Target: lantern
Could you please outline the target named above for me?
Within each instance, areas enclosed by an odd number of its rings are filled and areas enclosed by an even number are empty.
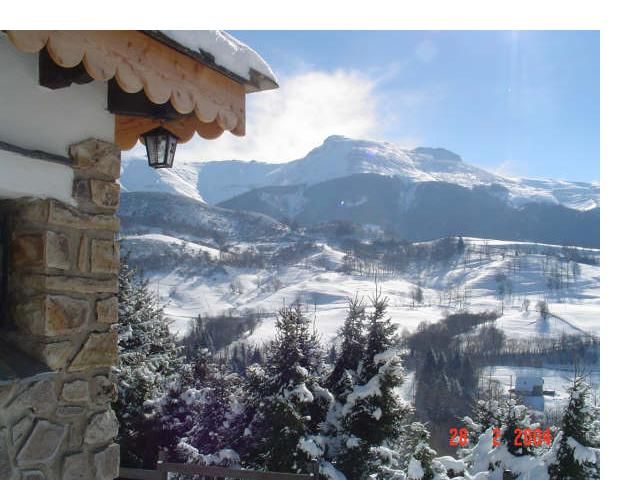
[[[177,137],[164,128],[159,127],[144,134],[143,135],[144,143],[146,147],[149,167],[157,168],[171,168],[173,163],[177,142]]]

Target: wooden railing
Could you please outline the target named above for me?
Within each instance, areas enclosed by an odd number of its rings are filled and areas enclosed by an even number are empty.
[[[313,462],[313,474],[297,474],[233,469],[221,467],[190,464],[162,463],[158,463],[158,470],[152,470],[136,469],[121,467],[119,474],[119,480],[168,480],[170,473],[177,473],[191,475],[198,475],[215,479],[260,480],[319,480],[319,467],[318,462]],[[509,470],[503,471],[503,480],[512,480],[517,477]]]
[[[215,479],[259,480],[319,480],[319,465],[315,461],[312,468],[313,474],[298,474],[235,469],[213,466],[190,464],[164,463],[158,463],[156,470],[150,470],[136,469],[121,467],[119,475],[120,480],[167,480],[169,477],[169,473],[176,473],[190,475],[198,475]]]

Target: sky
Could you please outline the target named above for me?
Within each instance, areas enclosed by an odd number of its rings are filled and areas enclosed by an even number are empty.
[[[274,70],[280,85],[278,90],[249,94],[247,100],[247,136],[239,138],[227,133],[215,141],[193,140],[179,148],[175,160],[190,161],[237,159],[279,163],[301,158],[330,135],[385,141],[412,148],[419,146],[442,147],[458,153],[467,162],[505,175],[556,178],[599,183],[599,128],[600,104],[599,31],[228,31],[259,52]]]

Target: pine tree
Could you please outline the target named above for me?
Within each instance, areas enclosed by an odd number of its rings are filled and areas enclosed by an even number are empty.
[[[429,445],[430,434],[425,424],[418,422],[413,422],[403,427],[403,431],[398,441],[399,447],[398,449],[400,458],[401,466],[406,473],[408,480],[429,480],[435,477],[432,468],[432,462],[436,453]]]
[[[352,391],[346,398],[340,421],[340,427],[342,438],[342,451],[337,460],[338,467],[349,479],[356,480],[365,478],[376,466],[378,453],[396,440],[401,430],[401,422],[410,410],[399,397],[395,389],[405,380],[401,361],[394,349],[397,345],[396,327],[386,313],[388,301],[377,292],[372,301],[373,311],[367,315],[366,332],[367,340],[358,374],[358,383],[354,385]]]
[[[527,431],[534,432],[540,426],[532,422],[526,406],[517,404],[513,399],[497,399],[499,400],[481,401],[474,407],[474,420],[465,417],[464,421],[469,432],[469,447],[460,449],[458,453],[466,466],[469,476],[485,473],[491,478],[501,478],[501,472],[509,470],[519,478],[546,478],[547,468],[553,456],[553,448],[547,447],[542,439],[542,445],[537,445]],[[517,446],[515,441],[517,428],[522,430]]]
[[[267,351],[264,372],[260,374],[263,380],[257,384],[253,382],[248,405],[254,411],[248,427],[255,442],[250,455],[250,463],[266,470],[288,472],[307,472],[310,459],[322,455],[322,450],[313,437],[318,431],[318,424],[326,413],[326,401],[319,385],[319,379],[322,369],[322,353],[317,334],[311,329],[310,322],[303,314],[300,305],[281,308],[276,321],[277,336]]]
[[[366,341],[364,329],[365,317],[365,309],[363,300],[356,295],[356,296],[348,300],[348,314],[343,327],[339,330],[339,335],[342,339],[340,350],[338,355],[332,372],[327,381],[327,387],[334,395],[336,399],[344,403],[347,394],[351,392],[354,380],[357,376],[358,367],[364,356],[364,350],[366,345]]]
[[[209,464],[222,460],[220,452],[225,451],[239,457],[234,449],[242,435],[242,428],[241,414],[234,407],[239,401],[240,393],[242,389],[242,380],[238,375],[230,372],[226,364],[210,355],[206,362],[201,362],[200,371],[201,379],[196,383],[200,388],[187,390],[182,396],[190,399],[190,394],[195,397],[190,407],[196,419],[191,422],[191,426],[183,436],[180,447],[183,452],[188,452],[188,461]]]
[[[178,375],[166,385],[163,395],[158,403],[158,421],[159,425],[158,444],[165,453],[165,461],[186,462],[187,458],[180,446],[181,441],[194,426],[200,417],[199,391],[192,386],[196,384],[193,373],[193,365],[185,365],[180,370]]]
[[[590,403],[589,388],[584,376],[576,374],[572,385],[568,391],[570,397],[562,420],[558,452],[556,460],[549,468],[549,474],[551,479],[579,480],[600,478],[599,455],[599,434],[596,421],[598,416],[597,411]]]
[[[123,465],[152,467],[156,463],[158,446],[158,412],[153,403],[161,396],[164,382],[169,380],[180,364],[179,351],[174,337],[169,330],[169,326],[156,297],[138,269],[130,267],[125,258],[121,263],[119,278],[119,322],[117,326],[118,335],[119,361],[116,371],[119,387],[119,393],[114,409],[120,423],[119,441],[121,448]]]
[[[504,419],[505,424],[505,428],[501,436],[502,443],[506,445],[508,450],[511,455],[517,456],[534,455],[534,445],[525,445],[522,435],[516,445],[516,428],[522,432],[526,429],[530,429],[531,421],[528,411],[524,405],[516,405],[514,400],[509,400],[506,415]]]
[[[483,400],[481,399],[476,402],[472,408],[471,417],[465,417],[465,423],[469,433],[469,440],[472,444],[476,443],[479,436],[488,430],[506,423],[506,413],[508,409],[507,405],[495,399]]]

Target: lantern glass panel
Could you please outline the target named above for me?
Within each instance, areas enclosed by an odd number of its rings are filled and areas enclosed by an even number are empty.
[[[158,128],[149,132],[143,136],[144,142],[147,150],[148,162],[151,167],[156,168],[171,168],[173,163],[175,152],[177,145],[177,138],[170,132],[162,128]]]

